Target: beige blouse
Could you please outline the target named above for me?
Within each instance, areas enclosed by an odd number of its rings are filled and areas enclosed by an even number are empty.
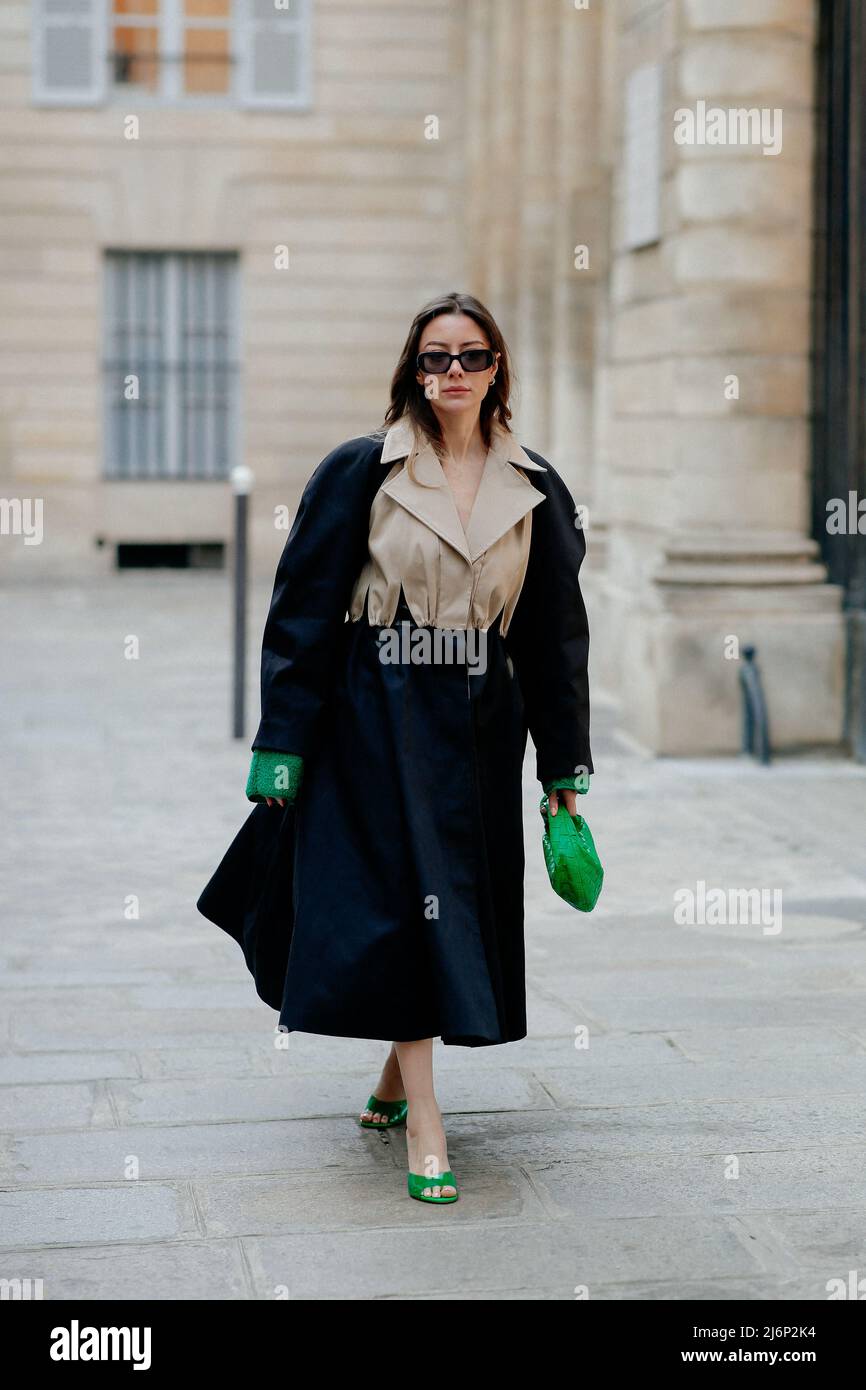
[[[369,557],[355,585],[348,611],[353,622],[361,620],[366,609],[370,625],[392,625],[402,589],[414,622],[441,628],[486,630],[501,613],[500,631],[506,633],[524,581],[529,555],[533,507],[546,499],[526,478],[524,470],[545,471],[543,466],[532,461],[507,429],[496,425],[467,527],[463,527],[450,486],[430,441],[423,442],[413,461],[414,480],[405,464],[415,442],[411,423],[404,417],[388,429],[383,446],[382,466],[392,465],[373,503],[370,520]]]

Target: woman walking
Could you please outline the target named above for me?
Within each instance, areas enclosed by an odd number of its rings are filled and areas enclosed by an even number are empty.
[[[240,942],[260,996],[279,1012],[280,1029],[390,1041],[390,1052],[360,1122],[371,1129],[407,1122],[409,1195],[441,1204],[458,1198],[433,1079],[432,1042],[471,1047],[505,1043],[526,1037],[523,919],[523,838],[521,775],[528,728],[536,747],[536,771],[556,815],[560,794],[570,815],[593,770],[589,746],[588,625],[578,577],[586,546],[568,489],[547,461],[517,443],[509,428],[509,359],[504,339],[490,313],[472,296],[449,293],[417,314],[395,371],[384,429],[343,443],[325,458],[308,482],[279,564],[263,640],[260,725],[255,737],[246,796],[257,803],[198,900],[199,911]]]

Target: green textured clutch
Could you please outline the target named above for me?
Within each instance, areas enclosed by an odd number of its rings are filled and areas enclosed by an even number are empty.
[[[542,845],[549,878],[554,891],[573,907],[582,912],[590,912],[597,902],[603,884],[603,871],[589,827],[584,817],[578,814],[571,816],[561,800],[557,815],[552,817],[548,815],[548,796],[541,798],[540,807],[545,826]]]

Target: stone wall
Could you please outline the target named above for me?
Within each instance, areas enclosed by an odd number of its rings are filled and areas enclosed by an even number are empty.
[[[657,753],[734,752],[740,740],[739,674],[744,646],[756,646],[778,749],[840,742],[845,649],[840,591],[828,584],[809,533],[810,238],[815,20],[813,0],[668,0],[317,0],[313,109],[295,114],[153,109],[135,145],[122,139],[122,105],[90,111],[36,109],[31,102],[27,7],[9,4],[0,12],[6,97],[0,242],[5,343],[0,380],[0,491],[45,496],[48,534],[39,565],[64,571],[109,564],[113,540],[229,537],[228,485],[112,483],[101,480],[100,263],[104,247],[234,249],[241,253],[244,459],[256,472],[252,548],[257,570],[269,574],[285,535],[273,529],[273,506],[295,504],[305,477],[334,442],[379,423],[394,362],[412,314],[427,295],[462,286],[483,297],[502,323],[517,362],[516,426],[521,440],[549,457],[589,513],[585,585],[593,618],[592,681],[621,699],[623,726],[638,744]],[[661,70],[660,233],[638,249],[628,240],[624,107],[630,73],[654,62]],[[782,111],[782,151],[766,156],[759,144],[677,144],[676,113],[699,106]],[[290,246],[291,270],[274,270],[274,245]],[[426,117],[439,117],[439,139],[425,139]]]
[[[286,535],[273,527],[273,506],[296,504],[303,482],[335,443],[380,424],[392,370],[412,316],[426,297],[464,282],[464,245],[460,232],[463,150],[462,3],[453,0],[315,0],[313,106],[305,113],[153,107],[137,112],[121,99],[96,109],[42,108],[31,100],[30,6],[10,3],[0,8],[4,138],[0,190],[0,313],[4,326],[0,366],[0,495],[43,497],[46,534],[37,559],[40,573],[87,572],[110,565],[115,540],[216,540],[230,534],[229,485],[219,482],[115,482],[102,480],[101,278],[103,249],[235,250],[241,258],[243,459],[256,474],[251,551],[258,571],[269,574]],[[34,548],[5,545],[2,562],[33,572]],[[142,120],[139,141],[124,139],[123,120],[131,111]],[[290,269],[274,269],[274,247],[289,246]],[[439,117],[439,139],[425,136],[426,116]]]
[[[732,751],[740,737],[739,673],[743,646],[755,644],[766,690],[773,742],[779,748],[839,741],[842,729],[844,639],[838,590],[828,585],[809,531],[809,415],[811,174],[813,146],[813,8],[809,0],[638,2],[617,6],[618,87],[633,65],[660,60],[664,79],[662,234],[657,245],[633,252],[622,246],[622,187],[614,180],[608,347],[609,407],[604,420],[608,542],[601,678],[621,694],[625,725],[642,745],[662,753]],[[766,156],[759,144],[677,144],[672,138],[677,110],[707,108],[757,108],[782,111],[782,149]]]

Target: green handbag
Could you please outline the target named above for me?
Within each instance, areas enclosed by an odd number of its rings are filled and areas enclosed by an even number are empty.
[[[545,825],[542,845],[549,878],[554,891],[573,907],[582,912],[590,912],[597,902],[603,884],[603,871],[588,824],[580,814],[570,815],[561,800],[557,815],[552,817],[548,815],[548,795],[544,795],[539,805]]]

